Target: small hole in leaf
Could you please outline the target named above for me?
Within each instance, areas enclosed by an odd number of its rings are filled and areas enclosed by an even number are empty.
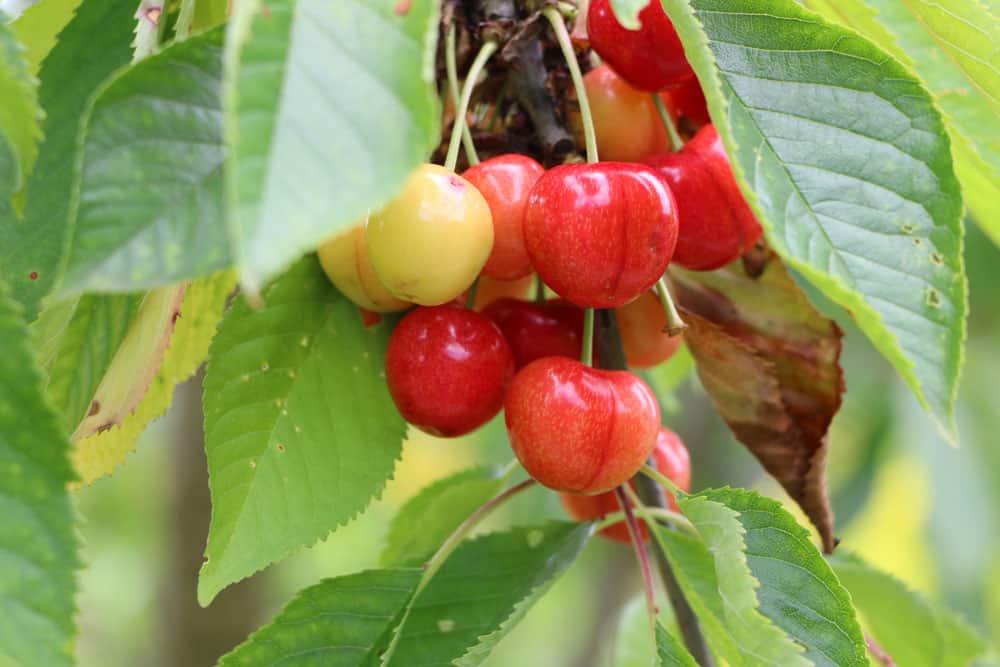
[[[941,299],[939,293],[934,289],[928,289],[926,293],[926,303],[930,306],[936,308],[941,305]]]
[[[943,256],[939,253],[934,252],[930,256],[930,260],[933,264],[938,265],[943,265],[944,261]]]
[[[279,442],[276,446],[277,451],[281,453],[284,453],[286,449],[284,445],[280,443]]]

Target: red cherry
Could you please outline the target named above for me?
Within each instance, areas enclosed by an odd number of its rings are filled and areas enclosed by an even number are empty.
[[[673,253],[678,232],[675,201],[670,191],[652,169],[641,165],[608,162],[604,163],[561,165],[547,171],[532,189],[524,221],[524,231],[526,247],[538,274],[556,293],[578,306],[608,308],[623,305],[651,287],[664,273]]]
[[[657,470],[663,474],[685,491],[689,491],[691,474],[689,453],[681,440],[673,431],[665,427],[661,427],[653,454]],[[584,495],[568,493],[560,493],[560,500],[569,515],[579,521],[591,521],[619,511],[621,507],[614,492],[609,492],[597,495]],[[614,524],[601,531],[601,535],[617,541],[627,543],[631,541],[626,523],[622,521]],[[644,523],[640,521],[640,534],[643,540],[648,540],[649,534]],[[675,512],[679,510],[672,495],[667,494],[668,503]]]
[[[599,154],[602,159],[610,161],[638,162],[652,154],[664,152],[669,149],[668,137],[650,95],[631,86],[607,65],[603,65],[588,72],[584,77],[584,82],[593,120]]]
[[[637,15],[642,26],[637,30],[629,30],[620,24],[613,12],[610,0],[591,0],[587,21],[587,29],[591,45],[601,58],[608,63],[633,86],[648,92],[654,92],[683,82],[693,77],[694,73],[684,54],[683,46],[672,24],[658,0],[653,1]]]
[[[655,168],[677,197],[680,228],[674,259],[679,264],[692,270],[711,270],[721,267],[738,258],[760,238],[762,231],[760,226],[738,188],[726,152],[714,126],[710,124],[703,127],[679,153],[655,156],[646,161]]]
[[[685,117],[700,127],[711,122],[704,93],[697,79],[692,79],[667,91],[659,93],[675,120],[679,117]]]
[[[434,435],[452,437],[468,433],[491,419],[502,407],[505,391],[514,373],[513,358],[509,347],[496,325],[482,314],[449,305],[433,307],[420,307],[407,314],[398,324],[390,337],[386,357],[386,379],[391,396],[403,417],[417,428]]]
[[[583,310],[563,300],[549,300],[542,304],[511,299],[499,299],[484,309],[483,313],[496,323],[511,347],[516,368],[520,369],[537,359],[550,356],[561,356],[578,359],[581,351],[583,322]]]
[[[501,280],[512,280],[529,275],[532,271],[531,263],[524,246],[523,231],[524,212],[530,190],[545,170],[536,160],[516,153],[498,156],[484,161],[464,172],[463,177],[474,185],[487,200],[492,215],[494,227],[494,242],[492,251],[482,271],[485,275]]]
[[[683,342],[682,336],[671,336],[664,332],[667,322],[666,314],[660,301],[653,292],[646,292],[634,301],[615,310],[617,322],[627,362],[631,368],[646,368],[658,365],[674,355]]]
[[[624,483],[642,466],[654,447],[659,426],[659,409],[653,393],[641,379],[628,372],[593,369],[567,357],[547,357],[533,362],[517,373],[505,400],[506,425],[513,450],[529,474],[543,485],[555,490],[582,493],[601,493]]]

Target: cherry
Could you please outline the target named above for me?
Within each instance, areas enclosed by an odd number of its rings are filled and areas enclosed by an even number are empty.
[[[365,229],[362,223],[324,242],[318,249],[318,255],[322,268],[334,285],[351,301],[365,310],[377,313],[403,310],[413,304],[395,298],[385,287],[377,277],[369,259],[365,239]]]
[[[493,224],[489,207],[485,199],[473,185],[460,176],[438,165],[424,164],[414,170],[401,192],[382,209],[369,217],[366,234],[370,260],[379,278],[389,291],[397,298],[428,306],[447,303],[468,288],[476,278],[490,254],[493,243]]]
[[[452,437],[470,432],[491,419],[502,408],[505,391],[514,373],[514,363],[509,346],[494,323],[482,314],[451,305],[434,307],[422,307],[409,312],[397,325],[390,338],[386,355],[386,379],[391,396],[403,417],[417,428],[433,435]]]
[[[525,244],[537,272],[544,282],[558,294],[578,306],[608,308],[623,305],[651,287],[663,274],[671,258],[678,234],[676,205],[668,187],[649,167],[627,163],[603,162],[594,164],[570,164],[557,166],[545,173],[532,189],[524,221]]]
[[[680,228],[674,259],[679,264],[692,270],[711,270],[721,267],[738,258],[760,238],[762,231],[760,226],[738,188],[724,146],[712,124],[704,126],[679,153],[651,157],[646,162],[655,168],[677,197]]]
[[[607,491],[623,483],[636,473],[653,450],[659,427],[659,409],[653,393],[641,379],[628,372],[593,369],[567,357],[546,357],[533,362],[519,371],[511,384],[504,404],[507,429],[512,448],[527,472],[541,484],[555,490],[589,494]]]
[[[662,426],[658,434],[653,455],[656,469],[686,492],[690,490],[691,471],[689,454],[681,439],[672,431]],[[560,500],[569,515],[579,521],[590,521],[620,511],[621,507],[614,492],[607,492],[597,495],[584,495],[568,493],[560,493]],[[631,542],[627,525],[623,521],[614,524],[601,531],[601,535],[617,541],[627,543]],[[644,523],[640,521],[640,534],[643,540],[648,539],[649,533]],[[675,499],[668,492],[667,497],[669,505],[675,511],[679,511]]]
[[[697,79],[691,79],[667,91],[661,92],[660,95],[675,120],[679,117],[685,117],[699,127],[711,122],[704,93]]]
[[[652,154],[666,151],[669,147],[669,141],[650,95],[631,86],[606,64],[589,71],[584,77],[584,84],[589,102],[597,141],[598,152],[602,159],[611,161],[638,162]],[[579,139],[582,144],[582,129]]]
[[[488,202],[494,225],[494,236],[493,249],[482,271],[484,275],[500,280],[512,280],[532,274],[532,266],[524,245],[523,230],[524,211],[531,188],[544,172],[544,168],[532,158],[516,154],[507,154],[488,159],[466,170],[462,176],[476,187]]]
[[[549,356],[561,356],[579,359],[581,351],[583,322],[583,310],[563,300],[550,300],[543,303],[528,302],[511,299],[499,299],[482,310],[499,328],[511,347],[516,368],[520,369],[536,359]]]
[[[649,92],[654,92],[681,83],[694,77],[694,73],[684,54],[683,46],[672,24],[658,0],[651,1],[638,15],[641,26],[638,30],[629,30],[620,24],[613,12],[610,0],[591,0],[587,20],[587,29],[591,45],[601,58],[609,64],[634,87]]]
[[[472,309],[480,312],[492,303],[500,299],[507,298],[522,300],[527,298],[535,284],[536,278],[534,274],[529,275],[515,280],[505,281],[497,280],[484,275],[479,277]],[[462,295],[463,305],[467,295]]]
[[[667,317],[658,297],[652,292],[646,292],[634,301],[615,310],[617,322],[627,362],[631,368],[646,368],[658,365],[673,356],[684,340],[681,336],[671,336],[664,332],[667,322]]]

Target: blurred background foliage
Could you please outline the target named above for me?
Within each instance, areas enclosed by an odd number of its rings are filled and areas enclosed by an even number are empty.
[[[390,519],[401,504],[431,481],[478,462],[505,463],[512,458],[500,420],[463,441],[447,442],[416,434],[404,448],[404,456],[382,500],[325,541],[226,591],[208,610],[196,607],[195,584],[209,520],[207,481],[201,438],[198,388],[193,383],[179,389],[172,412],[148,431],[123,470],[77,492],[87,568],[81,576],[79,656],[82,667],[208,665],[273,615],[301,588],[324,578],[377,566]],[[986,636],[1000,639],[1000,383],[1000,281],[996,280],[1000,251],[970,224],[966,251],[971,293],[971,315],[965,370],[957,408],[962,444],[957,450],[942,442],[904,385],[844,316],[812,294],[818,305],[840,322],[846,333],[844,358],[848,389],[844,406],[833,425],[829,475],[842,544],[968,619]],[[627,547],[597,539],[488,660],[489,667],[647,665],[648,641],[633,555]],[[756,487],[777,498],[782,493],[727,431],[692,375],[665,398],[665,422],[680,433],[692,452],[695,488],[725,485]],[[537,488],[516,498],[491,524],[538,521],[541,516],[564,517],[555,494]],[[655,373],[660,385],[670,386],[683,361]],[[980,664],[1000,665],[994,657]]]

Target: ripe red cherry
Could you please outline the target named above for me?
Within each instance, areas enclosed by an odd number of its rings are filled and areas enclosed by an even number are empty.
[[[464,172],[463,177],[474,185],[488,202],[494,225],[494,242],[492,251],[481,273],[499,280],[512,280],[529,275],[532,271],[531,263],[524,246],[523,231],[524,212],[530,190],[545,170],[537,161],[524,155],[508,154],[488,159]]]
[[[676,484],[684,491],[689,491],[691,474],[689,453],[680,438],[672,431],[665,427],[661,427],[653,454],[657,470]],[[584,495],[568,493],[560,493],[560,500],[569,515],[579,521],[590,521],[620,511],[621,507],[614,492],[608,492],[597,495]],[[629,543],[630,537],[627,526],[624,521],[612,525],[601,531],[601,535],[620,542]],[[650,536],[644,523],[640,521],[640,534],[644,541]],[[678,511],[674,498],[669,493],[666,497],[671,508]]]
[[[578,306],[608,308],[623,305],[651,287],[663,274],[672,256],[678,234],[676,206],[670,190],[651,168],[635,164],[608,162],[604,163],[561,165],[547,171],[532,189],[524,221],[525,243],[535,269],[544,282],[558,294]]]
[[[659,409],[652,391],[636,376],[628,372],[593,369],[567,357],[547,357],[533,362],[518,372],[508,391],[504,406],[507,429],[513,450],[528,473],[540,483],[553,490],[592,494],[610,490],[632,477],[652,452],[659,427]]]
[[[711,270],[721,267],[738,258],[760,238],[762,231],[760,226],[738,188],[724,147],[713,125],[705,125],[679,153],[655,156],[646,161],[654,167],[675,194],[678,205],[680,231],[673,260],[684,267],[695,270]]]
[[[602,159],[610,161],[638,162],[652,154],[665,152],[669,147],[668,137],[650,95],[631,86],[607,65],[603,65],[588,72],[584,77],[584,82],[593,120],[599,154]],[[580,137],[582,141],[582,125]]]
[[[694,73],[684,54],[683,46],[672,24],[658,0],[651,1],[638,15],[641,26],[638,30],[629,30],[620,24],[613,12],[610,0],[591,0],[587,21],[587,29],[591,45],[601,58],[608,63],[634,87],[649,92],[654,92],[683,82],[693,77]]]
[[[517,370],[537,359],[550,356],[561,356],[578,359],[581,352],[583,321],[583,310],[563,300],[549,300],[542,304],[511,299],[501,299],[493,302],[482,312],[497,324],[511,348]]]
[[[679,117],[685,117],[699,127],[711,122],[704,93],[697,79],[692,78],[688,81],[660,94],[675,120]]]
[[[502,408],[505,391],[514,373],[513,358],[509,347],[496,325],[482,314],[451,305],[433,307],[420,307],[407,314],[398,324],[390,337],[386,357],[386,379],[391,396],[403,417],[417,428],[434,435],[453,437],[468,433],[491,419]]]
[[[646,368],[658,365],[674,355],[683,342],[682,336],[671,336],[664,332],[667,322],[666,314],[660,301],[653,292],[646,292],[633,302],[616,309],[615,313],[623,347],[628,365],[634,368]]]

